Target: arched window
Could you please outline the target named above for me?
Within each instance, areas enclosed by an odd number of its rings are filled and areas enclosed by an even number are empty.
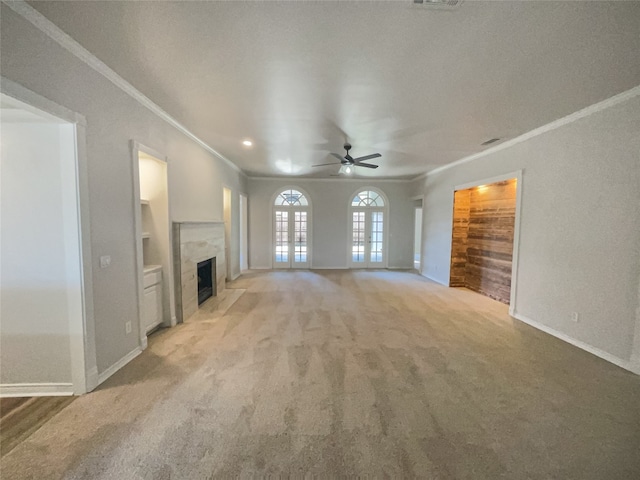
[[[350,265],[357,268],[378,268],[386,266],[386,244],[387,202],[383,193],[370,187],[359,191],[351,198],[350,213],[351,234],[349,239]]]
[[[297,190],[292,189],[288,189],[279,193],[276,197],[274,205],[279,206],[308,206],[308,202],[306,196]]]
[[[286,188],[276,194],[273,203],[273,229],[274,235],[273,242],[273,268],[307,268],[310,263],[310,226],[311,206],[307,196],[298,189]]]
[[[355,195],[352,201],[351,206],[356,207],[384,207],[385,203],[383,197],[378,193],[374,191],[370,190],[363,190]]]

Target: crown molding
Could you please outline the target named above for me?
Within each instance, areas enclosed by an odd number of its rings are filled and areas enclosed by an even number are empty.
[[[57,43],[63,48],[100,74],[120,89],[167,123],[172,126],[237,172],[245,176],[247,175],[234,163],[194,134],[186,127],[132,85],[81,45],[38,11],[22,0],[0,0],[7,6]]]
[[[530,131],[526,133],[483,151],[463,158],[448,164],[441,166],[417,176],[412,180],[418,180],[463,164],[476,160],[526,141],[569,124],[632,99],[640,95],[640,85],[626,91],[584,108],[566,116]]]
[[[413,181],[413,179],[395,179],[373,178],[345,178],[342,180],[327,178],[308,177],[296,176],[298,177],[290,176],[247,176],[248,180],[272,181],[309,182],[334,182],[338,181],[347,182],[370,183],[384,182],[389,183],[408,183]]]

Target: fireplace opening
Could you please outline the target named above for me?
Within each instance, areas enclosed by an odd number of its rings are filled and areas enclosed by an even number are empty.
[[[199,305],[212,296],[216,296],[216,284],[215,282],[216,274],[215,270],[216,266],[215,257],[202,261],[197,264],[198,286],[198,305]]]

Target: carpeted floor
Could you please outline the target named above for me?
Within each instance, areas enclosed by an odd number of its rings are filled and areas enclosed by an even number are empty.
[[[256,272],[231,283],[230,288],[247,290],[225,312],[205,308],[190,322],[152,336],[147,350],[95,391],[74,401],[2,459],[2,479],[193,479],[280,476],[457,479],[640,479],[640,378],[508,317],[506,306],[469,291],[445,288],[411,273],[379,271]]]

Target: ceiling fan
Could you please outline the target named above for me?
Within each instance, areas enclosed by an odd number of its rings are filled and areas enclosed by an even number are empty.
[[[349,143],[345,143],[343,148],[347,151],[344,157],[335,153],[330,154],[341,162],[336,162],[314,165],[311,167],[317,167],[333,165],[341,165],[341,174],[343,171],[344,166],[344,173],[351,173],[351,167],[362,167],[375,169],[379,166],[367,163],[362,163],[366,160],[381,157],[381,153],[376,153],[364,156],[354,158],[349,154],[349,150],[353,147]]]

